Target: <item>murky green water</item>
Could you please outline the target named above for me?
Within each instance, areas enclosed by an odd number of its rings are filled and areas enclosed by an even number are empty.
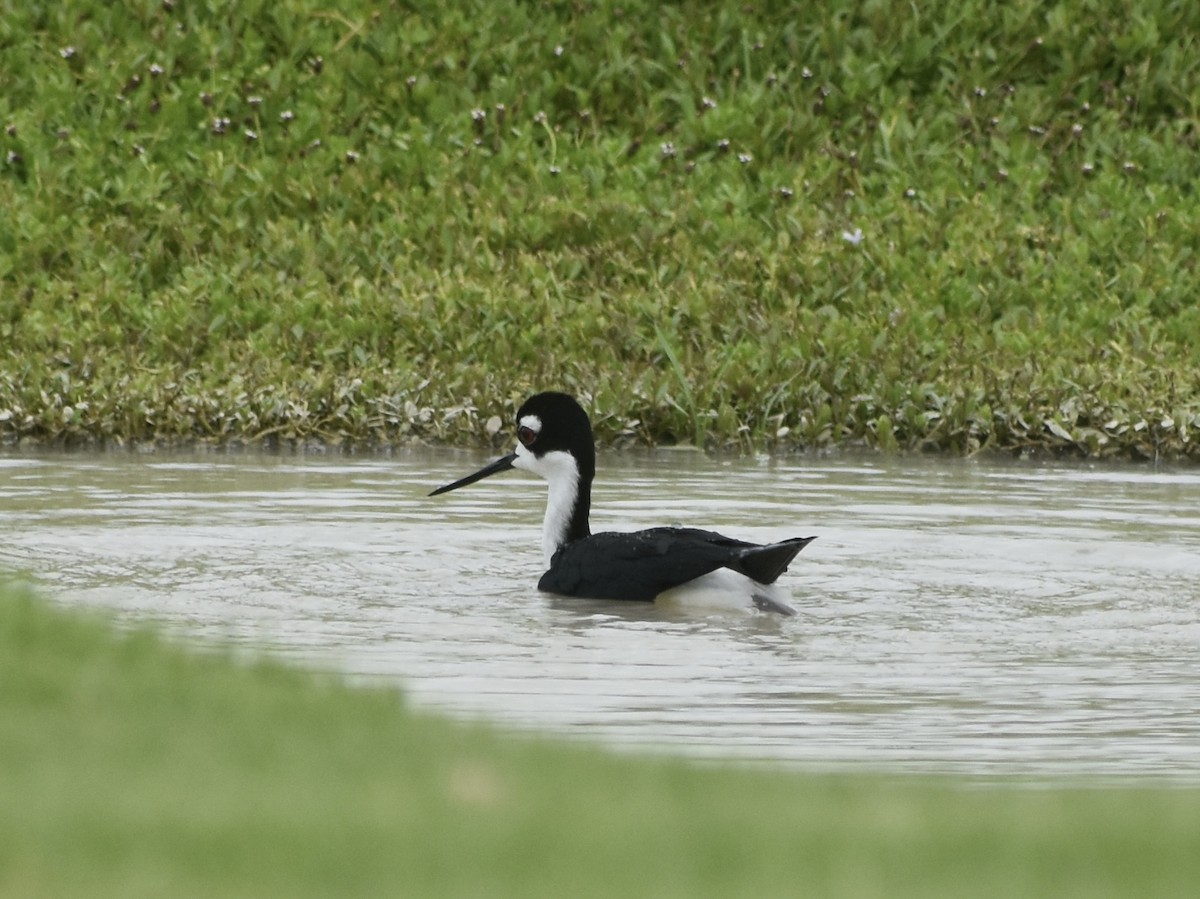
[[[264,648],[308,666],[397,681],[418,704],[542,731],[587,736],[618,747],[653,747],[696,756],[778,760],[810,767],[937,771],[1047,778],[1142,776],[1200,782],[1200,470],[980,463],[954,460],[846,461],[717,460],[681,453],[601,456],[593,529],[626,529],[683,521],[758,540],[819,533],[785,577],[800,615],[788,620],[761,614],[692,614],[646,605],[560,600],[537,593],[543,485],[515,472],[433,500],[427,490],[475,468],[483,456],[429,452],[358,460],[344,457],[57,455],[0,457],[0,569],[27,571],[48,594],[70,602],[111,607],[130,620],[155,620],[188,637]]]

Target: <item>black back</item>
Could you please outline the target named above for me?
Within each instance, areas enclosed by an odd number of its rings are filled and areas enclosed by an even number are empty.
[[[604,533],[566,544],[553,557],[550,568],[539,581],[539,590],[568,596],[597,599],[651,600],[664,591],[681,585],[723,567],[728,567],[764,584],[773,582],[802,548],[814,538],[798,538],[764,546],[726,537],[715,532],[685,528],[661,527],[630,533]]]

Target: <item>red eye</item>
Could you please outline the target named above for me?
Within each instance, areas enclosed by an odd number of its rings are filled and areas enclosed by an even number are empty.
[[[530,447],[536,439],[538,433],[526,426],[519,426],[517,433],[520,443],[526,447]]]

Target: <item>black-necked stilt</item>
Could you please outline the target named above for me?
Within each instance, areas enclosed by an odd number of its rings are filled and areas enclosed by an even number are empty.
[[[790,615],[795,613],[772,586],[798,553],[815,537],[795,538],[765,545],[736,540],[711,531],[677,527],[659,527],[635,532],[591,534],[589,523],[591,488],[595,472],[595,447],[589,417],[575,399],[563,393],[543,392],[528,399],[516,414],[518,443],[514,452],[459,480],[430,492],[433,497],[513,468],[533,472],[550,483],[543,532],[543,549],[548,569],[538,582],[539,590],[579,598],[626,600],[684,599],[683,592],[720,596],[727,602],[735,598],[745,605]]]

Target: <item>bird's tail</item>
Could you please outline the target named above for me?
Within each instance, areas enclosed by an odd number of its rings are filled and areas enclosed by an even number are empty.
[[[797,554],[816,537],[794,538],[772,544],[747,548],[739,556],[735,563],[727,566],[762,584],[772,584],[788,567]]]

